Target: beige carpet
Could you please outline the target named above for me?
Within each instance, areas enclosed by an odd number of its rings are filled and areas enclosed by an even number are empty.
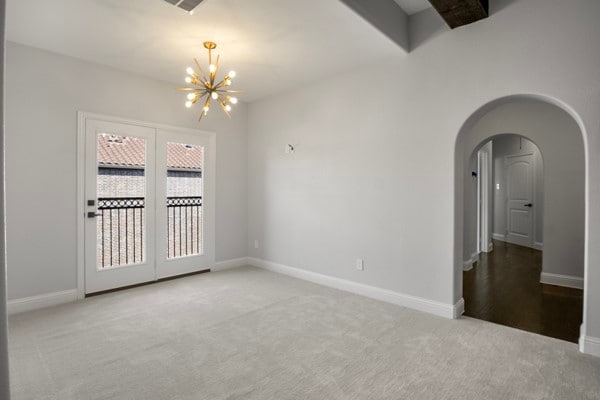
[[[576,345],[468,318],[452,321],[252,268],[241,269],[195,276],[93,298],[82,302],[14,316],[10,320],[12,391],[15,400],[158,399],[261,399],[436,399],[600,399],[600,359],[578,353]]]

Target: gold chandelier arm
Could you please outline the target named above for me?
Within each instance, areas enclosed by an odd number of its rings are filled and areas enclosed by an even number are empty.
[[[224,104],[225,103],[220,101],[219,104],[220,104],[222,109],[229,118],[231,119],[231,115],[230,114],[227,110]]]
[[[206,76],[197,58],[194,58],[195,63],[199,70],[202,76],[204,82],[206,82],[207,81]]]
[[[216,61],[215,68],[214,72],[210,72],[210,83],[212,87],[216,86],[214,84],[217,72],[218,72],[219,63],[220,59],[220,55],[218,55]],[[211,64],[212,66],[212,63]]]
[[[215,89],[219,89],[224,86],[225,81],[229,78],[226,76],[225,78],[215,85]]]

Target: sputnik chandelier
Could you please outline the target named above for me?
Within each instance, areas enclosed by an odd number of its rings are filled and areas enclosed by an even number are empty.
[[[191,108],[195,103],[199,102],[203,103],[203,108],[199,118],[200,121],[204,115],[205,117],[210,109],[212,100],[219,104],[225,113],[230,117],[230,113],[232,106],[238,103],[238,99],[231,94],[242,92],[238,90],[228,90],[227,88],[232,84],[232,80],[236,77],[236,71],[230,71],[222,80],[218,81],[216,77],[219,67],[219,61],[220,57],[218,54],[214,63],[212,52],[217,46],[214,42],[206,41],[203,46],[208,50],[209,67],[208,69],[209,75],[207,77],[198,60],[194,59],[198,72],[189,66],[186,71],[188,75],[185,79],[186,83],[193,85],[192,87],[188,87],[178,88],[178,90],[190,92],[187,95],[186,107]]]

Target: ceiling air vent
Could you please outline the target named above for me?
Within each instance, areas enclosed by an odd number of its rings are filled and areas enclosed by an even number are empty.
[[[205,0],[163,0],[178,7],[188,12],[190,12],[194,10],[200,3],[204,1]]]

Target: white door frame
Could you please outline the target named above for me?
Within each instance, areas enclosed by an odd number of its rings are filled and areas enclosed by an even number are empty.
[[[489,194],[489,162],[491,156],[487,150],[479,150],[477,154],[477,238],[477,251],[478,253],[490,251],[490,247],[489,210],[490,203]]]
[[[209,148],[210,156],[207,160],[207,168],[211,168],[216,178],[216,133],[214,132],[179,127],[156,123],[81,111],[77,111],[77,205],[76,209],[77,231],[77,296],[79,300],[85,298],[85,200],[85,167],[86,121],[90,119],[134,125],[168,131],[189,134],[201,135],[207,138],[210,144]],[[215,239],[215,220],[216,206],[215,199],[216,179],[205,183],[204,201],[212,205],[212,212],[208,212],[205,231],[210,232]],[[205,244],[213,248],[209,250],[214,258],[215,251],[214,242]]]

